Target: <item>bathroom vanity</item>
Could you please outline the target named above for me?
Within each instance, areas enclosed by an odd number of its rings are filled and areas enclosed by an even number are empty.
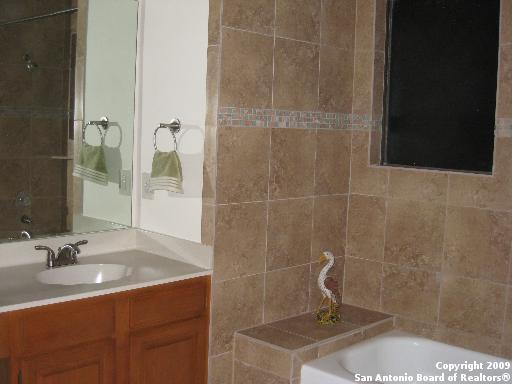
[[[176,383],[206,383],[210,281],[208,275],[170,283],[27,309],[17,310],[0,314],[0,359],[9,359],[10,383],[80,384],[135,383],[166,383],[171,375]]]
[[[57,237],[0,246],[0,384],[111,384],[140,383],[155,384],[168,383],[193,384],[206,383],[210,305],[211,248],[183,240],[134,229],[87,234],[88,244],[83,246],[76,265],[48,268],[45,253],[33,248],[43,246],[59,251],[65,243],[83,243],[84,235]]]

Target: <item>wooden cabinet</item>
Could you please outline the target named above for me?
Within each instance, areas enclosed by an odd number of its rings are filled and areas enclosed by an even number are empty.
[[[207,360],[209,317],[210,277],[201,277],[189,280],[87,299],[12,312],[0,317],[0,359],[9,358],[10,384],[156,384],[205,384],[207,380]]]
[[[197,384],[206,382],[206,370],[204,364],[207,357],[207,334],[196,319],[173,326],[168,326],[140,332],[131,336],[130,365],[130,383],[135,384]]]
[[[196,318],[201,316],[207,308],[208,304],[205,298],[208,294],[208,288],[201,279],[197,280],[192,280],[184,284],[176,284],[161,288],[157,287],[149,288],[131,296],[129,305],[130,309],[130,330],[143,329],[154,326]]]
[[[4,314],[3,314],[1,315],[0,316],[0,359],[6,358],[10,355],[9,348],[9,327],[8,316]]]
[[[97,343],[91,343],[54,352],[52,352],[21,360],[21,368],[18,374],[22,376],[18,380],[22,383],[47,384],[107,384],[114,383],[114,353],[113,342],[108,340]]]
[[[17,343],[16,347],[23,356],[69,347],[89,342],[110,338],[115,334],[115,314],[116,296],[114,295],[41,307],[19,312],[12,315],[16,323],[14,329],[18,330]]]
[[[0,384],[8,384],[9,380],[9,360],[7,359],[0,359]]]

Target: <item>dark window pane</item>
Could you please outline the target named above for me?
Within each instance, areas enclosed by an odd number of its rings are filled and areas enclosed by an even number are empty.
[[[498,61],[500,0],[391,0],[388,15],[390,19],[390,29],[387,52],[388,58],[386,132],[384,163],[389,164],[433,168],[488,172],[492,171]]]

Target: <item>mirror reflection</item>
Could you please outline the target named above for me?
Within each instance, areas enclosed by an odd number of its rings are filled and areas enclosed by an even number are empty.
[[[78,233],[118,228],[131,225],[131,192],[136,46],[137,20],[137,2],[130,0],[12,0],[0,2],[0,241],[11,241],[70,232]]]

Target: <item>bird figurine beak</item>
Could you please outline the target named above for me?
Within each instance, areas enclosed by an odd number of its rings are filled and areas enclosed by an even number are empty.
[[[326,256],[322,253],[320,256],[319,261],[321,263],[327,260]]]

